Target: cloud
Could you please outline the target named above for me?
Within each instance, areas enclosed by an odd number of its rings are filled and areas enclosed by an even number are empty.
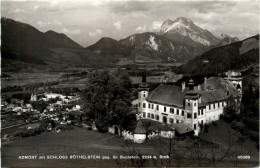
[[[89,36],[93,37],[97,35],[99,35],[103,33],[103,31],[99,29],[97,29],[93,32],[89,32]]]
[[[70,35],[78,42],[83,41],[89,44],[94,43],[102,36],[110,37],[118,40],[131,35],[137,32],[155,31],[161,26],[161,22],[169,19],[173,20],[182,16],[193,20],[196,25],[211,32],[218,34],[223,33],[243,39],[259,33],[259,3],[255,1],[194,1],[132,1],[122,0],[118,1],[110,0],[111,1],[103,0],[37,0],[33,1],[29,0],[24,2],[17,2],[19,0],[4,0],[1,2],[2,8],[1,15],[5,17],[29,24],[44,32],[49,30],[53,30],[57,32],[61,32],[63,28],[67,28],[62,31],[76,34],[82,31],[80,35]]]
[[[51,24],[51,22],[44,22],[39,20],[38,22],[37,20],[37,24],[41,26],[46,26]]]
[[[133,12],[146,12],[150,11],[150,10],[152,6],[153,2],[150,3],[138,1],[124,1],[126,2],[120,1],[116,1],[112,2],[107,5],[110,11],[115,13],[118,14],[127,14]]]
[[[17,9],[13,9],[8,12],[10,14],[16,14],[21,13],[25,13],[26,11],[22,9],[16,8]]]
[[[122,27],[122,21],[117,21],[113,23],[113,26],[117,29],[121,29]]]
[[[151,30],[156,30],[160,29],[161,25],[162,25],[163,21],[153,21],[152,25]]]
[[[72,29],[63,28],[62,31],[63,33],[68,34],[74,35],[81,34],[81,30],[80,29],[76,29],[70,30]]]
[[[138,32],[145,32],[146,31],[146,27],[148,26],[144,25],[142,26],[140,26],[136,27],[135,31]]]
[[[49,21],[42,21],[41,20],[37,21],[37,23],[38,25],[43,27],[44,26],[49,26],[50,25],[55,26],[59,26],[63,25],[62,22],[58,21],[59,20]]]

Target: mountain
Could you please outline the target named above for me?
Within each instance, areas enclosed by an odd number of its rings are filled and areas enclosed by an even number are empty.
[[[195,75],[202,75],[213,74],[217,75],[219,73],[225,72],[231,69],[241,70],[246,68],[251,65],[258,64],[259,62],[259,35],[254,36],[241,41],[236,42],[223,46],[211,49],[203,54],[194,58],[183,65],[178,69],[178,73],[185,73]]]
[[[62,57],[61,53],[56,57],[61,57],[61,59],[55,59],[55,50],[57,49],[61,50],[62,49],[66,52],[70,52],[73,50],[78,50],[84,48],[72,40],[64,34],[57,33],[53,31],[48,31],[44,33],[31,26],[27,24],[15,21],[11,19],[5,18],[1,18],[1,24],[2,34],[1,36],[2,44],[1,48],[2,52],[2,57],[8,59],[13,59],[22,61],[26,62],[39,63],[45,63],[49,61],[54,62],[52,61],[62,62]]]
[[[128,37],[124,39],[121,39],[119,42],[124,45],[131,48],[132,50],[131,56],[138,62],[153,62],[172,61],[183,62],[181,61],[186,60],[190,59],[190,55],[193,55],[194,49],[192,46],[188,44],[184,45],[173,40],[171,40],[167,38],[156,33],[151,32],[147,32],[145,33],[135,34]]]
[[[196,25],[195,25],[193,21],[187,18],[183,17],[179,17],[173,21],[169,20],[169,19],[164,22],[163,23],[160,30],[160,34],[170,39],[174,39],[184,44],[191,43],[195,45],[207,46],[211,46],[217,44],[219,40],[218,39],[217,37],[207,30],[203,29]]]
[[[214,46],[218,44],[219,39],[207,30],[201,28],[194,24],[195,23],[191,20],[183,17],[179,17],[173,21],[168,19],[162,24],[160,29],[158,33],[150,32],[135,34],[128,37],[119,41],[120,43],[124,45],[132,48],[132,57],[137,61],[143,62],[160,61],[171,61],[184,62],[191,59],[196,56],[201,54],[206,51],[210,49]]]
[[[236,37],[232,37],[228,35],[222,33],[219,38],[220,40],[216,46],[217,47],[226,45],[234,42],[238,41],[240,40]]]
[[[127,46],[122,45],[122,44],[115,40],[111,38],[104,37],[99,40],[99,41],[94,44],[90,46],[86,47],[86,49],[92,52],[101,54],[106,55],[108,55],[127,56],[131,54],[131,48]]]

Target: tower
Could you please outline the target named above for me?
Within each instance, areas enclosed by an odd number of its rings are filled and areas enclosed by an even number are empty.
[[[37,101],[37,91],[35,87],[32,91],[31,97],[30,101]]]
[[[198,91],[194,89],[194,82],[191,78],[188,83],[188,89],[185,96],[185,123],[189,125],[194,129],[196,135],[198,132],[198,112],[199,96]]]
[[[142,112],[143,106],[144,101],[145,101],[148,96],[149,92],[149,88],[150,89],[148,84],[146,82],[146,76],[143,76],[142,78],[142,82],[143,83],[139,84],[138,93],[138,112]]]

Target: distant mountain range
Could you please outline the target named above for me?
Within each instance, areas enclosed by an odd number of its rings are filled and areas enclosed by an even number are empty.
[[[30,25],[5,18],[1,18],[2,34],[2,44],[1,48],[2,52],[2,58],[7,59],[13,59],[26,62],[46,64],[53,63],[77,65],[77,64],[88,65],[116,64],[122,59],[128,59],[134,62],[165,62],[169,61],[178,62],[186,62],[216,47],[227,45],[238,40],[237,38],[222,34],[221,36],[217,37],[207,30],[203,29],[198,26],[191,20],[183,17],[179,17],[173,21],[168,19],[161,26],[159,32],[148,32],[132,35],[119,41],[106,37],[102,38],[94,44],[85,48],[76,43],[64,34],[57,33],[53,31],[48,31],[44,33],[39,31]]]

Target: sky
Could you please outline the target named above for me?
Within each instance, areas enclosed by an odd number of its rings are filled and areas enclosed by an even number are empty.
[[[194,23],[204,29],[206,29],[216,35],[223,33],[237,37],[241,40],[259,33],[259,1],[181,1],[139,1],[87,0],[40,0],[36,1],[18,0],[2,0],[1,7],[1,16],[5,17],[29,24],[43,32],[50,30],[65,34],[72,39],[84,47],[86,47],[96,42],[103,37],[110,37],[119,40],[133,34],[145,32],[158,31],[161,25],[165,20],[169,19],[173,20],[179,17],[185,17],[194,21]]]

